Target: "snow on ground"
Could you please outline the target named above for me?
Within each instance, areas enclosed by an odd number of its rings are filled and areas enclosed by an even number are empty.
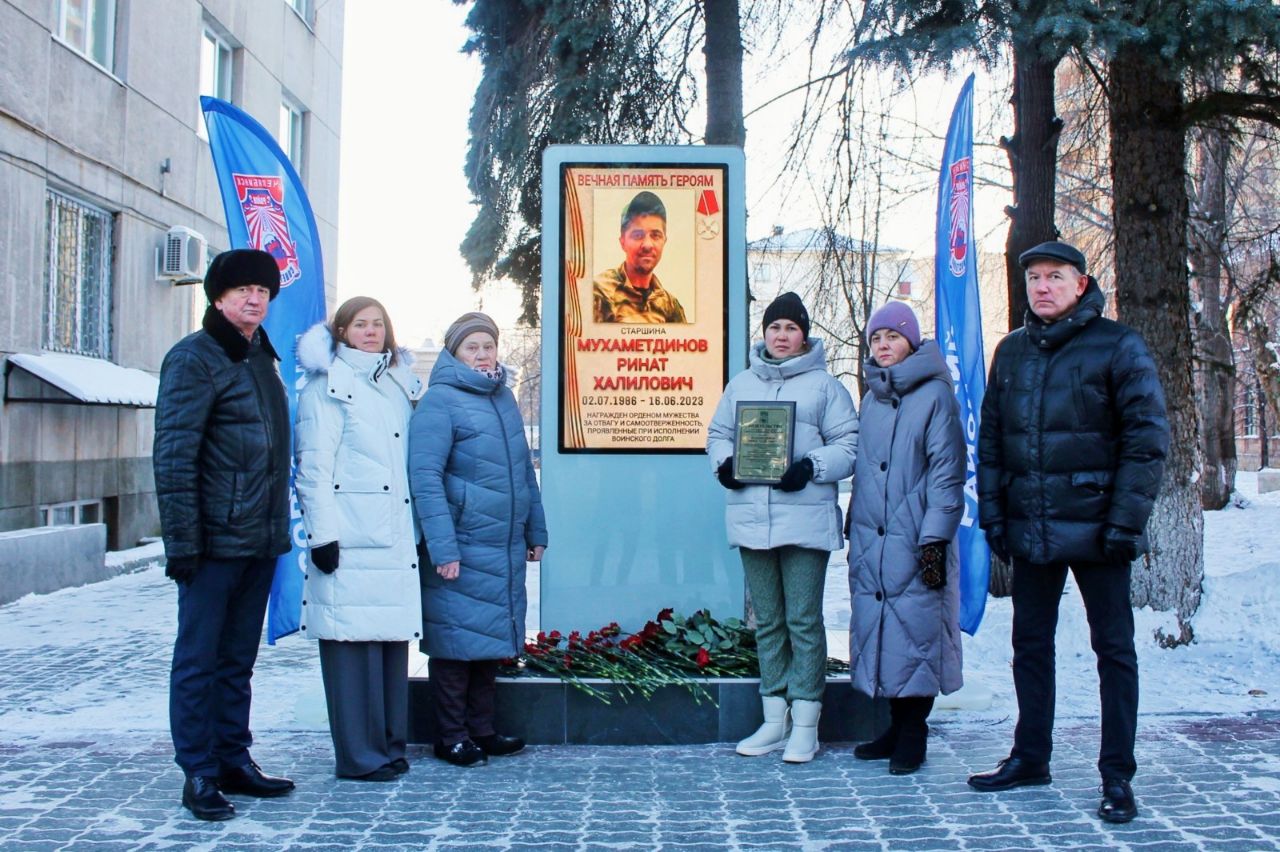
[[[1141,713],[1234,712],[1280,709],[1280,518],[1280,492],[1258,496],[1256,473],[1239,473],[1235,499],[1225,510],[1205,513],[1205,583],[1201,607],[1192,620],[1196,640],[1189,646],[1163,650],[1153,638],[1160,627],[1172,631],[1172,615],[1144,608],[1134,613],[1139,664]],[[959,712],[983,717],[1016,717],[1016,701],[1012,685],[1010,637],[1011,608],[1009,599],[989,599],[984,620],[975,637],[964,636],[966,691],[989,689],[991,705]],[[1097,676],[1082,602],[1069,577],[1067,593],[1061,605],[1057,641],[1057,714],[1062,717],[1098,715]]]
[[[174,588],[158,566],[93,585],[25,598],[0,608],[0,729],[10,735],[60,736],[73,731],[167,731],[167,675],[176,611]],[[1280,493],[1257,496],[1255,474],[1239,474],[1237,499],[1225,510],[1205,514],[1206,572],[1203,602],[1193,621],[1196,639],[1191,646],[1162,650],[1153,638],[1157,628],[1171,626],[1170,615],[1141,609],[1136,616],[1141,689],[1141,712],[1148,714],[1225,713],[1280,709],[1280,630],[1274,622],[1280,610]],[[254,727],[262,729],[325,730],[326,722],[315,644],[294,636],[262,648],[254,682]],[[954,719],[992,723],[1017,716],[1010,667],[1010,604],[1008,599],[991,599],[977,637],[965,637],[965,690],[938,703],[938,712]],[[1097,678],[1082,603],[1069,580],[1058,629],[1058,717],[1097,717]],[[833,559],[828,587],[827,616],[833,654],[846,646],[848,607],[840,559]],[[57,664],[40,666],[38,675],[27,672],[33,650]]]

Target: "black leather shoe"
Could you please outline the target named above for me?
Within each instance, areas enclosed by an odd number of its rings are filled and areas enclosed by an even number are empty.
[[[186,779],[182,794],[182,804],[198,819],[208,821],[223,821],[235,817],[235,806],[222,795],[214,778],[210,777],[195,776]]]
[[[1044,785],[1049,784],[1052,780],[1047,764],[1031,763],[1012,756],[999,762],[995,770],[970,776],[967,783],[974,789],[985,792],[996,792],[1021,786]]]
[[[392,761],[389,765],[393,770],[397,776],[405,774],[410,771],[410,765],[406,758],[400,757]]]
[[[265,775],[254,761],[243,766],[223,771],[218,778],[218,785],[224,793],[244,795],[261,798],[271,798],[286,795],[295,789],[295,784],[290,779]]]
[[[400,775],[390,763],[372,771],[361,775],[353,775],[337,776],[344,779],[366,782],[387,782],[395,780]]]
[[[470,740],[466,740],[447,746],[438,742],[434,747],[435,756],[454,765],[464,767],[487,764],[488,759],[486,754],[477,744]]]
[[[1137,815],[1138,811],[1131,787],[1128,781],[1121,779],[1106,779],[1101,786],[1102,799],[1097,811],[1098,816],[1104,821],[1112,823],[1126,823],[1134,819]]]
[[[520,738],[501,735],[497,733],[485,736],[477,736],[472,739],[488,756],[504,756],[516,753],[524,749],[526,743]]]

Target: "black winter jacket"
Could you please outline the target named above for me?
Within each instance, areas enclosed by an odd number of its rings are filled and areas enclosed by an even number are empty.
[[[1102,562],[1101,533],[1107,524],[1138,532],[1144,531],[1160,482],[1170,437],[1164,398],[1154,362],[1138,332],[1101,316],[1105,298],[1092,278],[1075,311],[1058,322],[1046,324],[1029,311],[1023,328],[1010,333],[997,347],[982,408],[978,450],[979,517],[982,529],[1003,524],[1010,555],[1034,563]]]
[[[264,330],[259,329],[260,344],[252,344],[212,306],[203,317],[203,329],[184,338],[169,351],[162,364],[156,414],[153,459],[157,497],[167,557],[267,558],[289,550],[288,486],[291,454],[286,393],[276,362],[278,358]]]

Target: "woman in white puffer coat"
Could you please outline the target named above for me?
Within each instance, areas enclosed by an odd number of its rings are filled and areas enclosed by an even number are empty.
[[[339,306],[330,325],[317,324],[298,343],[298,362],[309,374],[299,399],[295,429],[296,485],[313,564],[306,574],[301,631],[310,638],[317,639],[338,777],[387,782],[407,771],[408,642],[419,639],[422,629],[418,571],[417,534],[407,476],[408,424],[414,401],[422,394],[422,382],[410,371],[408,351],[397,349],[390,321],[382,305],[370,297],[356,297]]]

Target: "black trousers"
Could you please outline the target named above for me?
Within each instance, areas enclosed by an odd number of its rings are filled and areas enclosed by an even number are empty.
[[[1068,564],[1034,564],[1013,560],[1013,674],[1019,709],[1012,756],[1035,763],[1048,763],[1051,758],[1055,700],[1055,637],[1059,607],[1069,566],[1082,597],[1090,630],[1091,644],[1097,658],[1101,703],[1101,744],[1098,768],[1103,779],[1131,779],[1137,770],[1134,756],[1139,688],[1132,607],[1130,601],[1130,566],[1099,563]]]
[[[263,621],[277,558],[225,560],[204,559],[190,584],[178,583],[178,622],[171,669],[169,710],[175,760],[188,776],[215,776],[221,771],[249,763],[251,679],[261,639]]]
[[[437,726],[437,738],[440,743],[449,746],[470,738],[494,734],[496,678],[500,660],[449,660],[432,656],[428,662],[428,674],[433,687],[433,695]]]

